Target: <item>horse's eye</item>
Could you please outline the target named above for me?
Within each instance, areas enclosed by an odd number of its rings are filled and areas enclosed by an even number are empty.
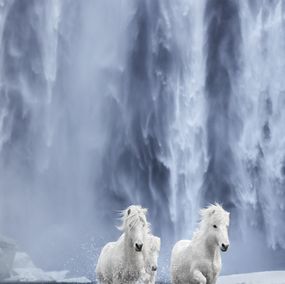
[[[212,226],[216,229],[218,227],[215,225]]]

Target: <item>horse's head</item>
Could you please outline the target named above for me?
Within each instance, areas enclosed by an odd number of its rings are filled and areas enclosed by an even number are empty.
[[[224,210],[219,204],[214,204],[216,205],[211,205],[207,208],[206,209],[202,209],[201,213],[202,217],[205,221],[205,226],[207,227],[207,231],[209,235],[209,239],[215,243],[223,252],[227,251],[228,248],[230,243],[229,242],[228,232],[229,222],[230,213]]]
[[[146,217],[147,209],[140,207],[142,206],[135,205],[131,205],[133,206],[129,206],[125,211],[124,209],[122,220],[123,218],[123,224],[121,228],[125,233],[131,245],[137,253],[143,250],[143,248],[145,241],[146,236],[149,230],[149,225],[146,219]]]
[[[145,251],[146,257],[146,267],[147,271],[150,271],[155,272],[157,269],[157,263],[160,250],[160,238],[152,235],[148,235],[146,241],[147,239],[147,246],[148,248],[146,252]]]

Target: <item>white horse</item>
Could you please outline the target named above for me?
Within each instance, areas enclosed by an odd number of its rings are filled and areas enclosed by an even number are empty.
[[[200,284],[215,284],[221,269],[221,258],[220,251],[227,251],[229,244],[228,234],[229,218],[229,213],[222,208],[218,203],[201,210],[201,220],[198,228],[191,241],[187,240],[178,241],[173,248],[171,259],[171,271],[172,283],[179,284],[177,283]]]
[[[122,212],[122,225],[118,228],[124,232],[120,238],[115,242],[110,242],[104,246],[99,257],[96,269],[96,276],[99,283],[106,284],[115,283],[113,284],[136,283],[145,273],[144,256],[143,251],[146,237],[149,231],[149,225],[146,219],[146,215],[147,209],[137,205],[132,205]]]
[[[145,275],[142,279],[144,283],[150,284],[154,284],[155,283],[157,267],[158,258],[160,250],[160,239],[159,237],[148,234],[146,238],[145,251],[144,249],[145,269]]]

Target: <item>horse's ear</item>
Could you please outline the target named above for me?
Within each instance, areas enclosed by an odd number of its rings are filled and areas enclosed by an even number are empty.
[[[128,215],[130,215],[131,211],[130,207],[127,212]]]

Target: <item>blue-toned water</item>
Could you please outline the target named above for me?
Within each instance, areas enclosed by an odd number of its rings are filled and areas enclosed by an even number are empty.
[[[130,0],[66,1],[0,0],[0,232],[16,239],[20,247],[29,252],[37,264],[45,269],[71,269],[74,274],[83,274],[92,277],[98,251],[103,243],[118,237],[116,212],[132,204],[141,204],[149,209],[149,217],[154,233],[161,236],[163,244],[159,278],[168,277],[168,259],[171,247],[178,238],[190,238],[196,225],[199,208],[211,202],[221,202],[231,213],[232,220],[231,231],[232,249],[225,255],[223,273],[243,272],[270,269],[285,269],[285,79],[285,3],[281,0],[198,0]]]

